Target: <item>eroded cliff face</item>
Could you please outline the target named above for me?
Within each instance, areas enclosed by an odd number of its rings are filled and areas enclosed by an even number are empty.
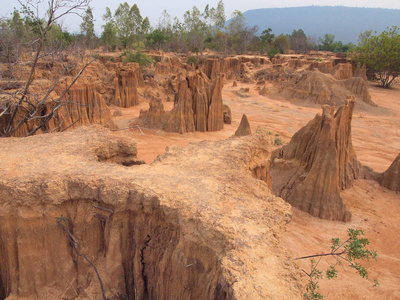
[[[334,108],[326,105],[322,107],[323,111],[321,115],[316,115],[314,119],[293,135],[289,144],[277,150],[274,155],[276,156],[272,169],[273,184],[274,192],[296,207],[313,215],[328,220],[351,221],[351,213],[347,208],[341,196],[340,191],[351,186],[353,181],[362,175],[362,166],[358,161],[351,140],[351,121],[355,103],[354,98],[349,98],[345,106],[340,107],[335,114]]]
[[[144,82],[142,73],[138,63],[128,63],[125,65],[120,65],[116,72],[116,77],[114,78],[115,92],[115,96],[111,103],[117,106],[124,107],[130,107],[138,104],[140,100],[139,98],[138,89],[139,87],[143,86]]]
[[[112,126],[111,115],[109,108],[106,104],[104,98],[96,90],[94,85],[86,82],[82,82],[74,84],[61,100],[60,97],[69,85],[69,80],[59,86],[58,92],[52,92],[47,101],[42,104],[37,106],[37,110],[32,111],[32,116],[13,132],[12,136],[17,137],[24,137],[40,125],[45,116],[48,115],[48,121],[43,122],[43,126],[36,132],[39,133],[63,131],[70,128],[74,128],[82,125],[97,124]],[[13,124],[16,125],[23,121],[26,115],[26,109],[22,108],[17,111]],[[7,126],[10,121],[10,114],[0,117],[0,131]],[[42,90],[34,95],[29,95],[29,97],[42,97]],[[33,90],[41,88],[34,86]]]
[[[291,218],[290,206],[281,199],[273,196],[267,186],[272,141],[266,130],[259,131],[253,135],[216,142],[205,141],[182,148],[176,147],[170,148],[151,165],[124,166],[115,156],[135,158],[136,154],[132,141],[115,135],[103,128],[90,126],[51,135],[40,135],[23,139],[9,138],[0,144],[0,151],[4,154],[0,166],[0,296],[9,299],[73,299],[78,298],[102,299],[100,285],[94,270],[80,254],[90,260],[97,269],[107,298],[117,297],[139,299],[301,299],[302,281],[298,279],[298,272],[280,241],[280,235]]]
[[[174,108],[169,112],[165,112],[163,107],[162,100],[157,96],[149,102],[149,110],[140,113],[139,123],[154,128],[159,128],[169,132],[175,132],[182,133],[198,131],[204,132],[222,130],[224,122],[224,111],[222,99],[223,75],[211,81],[201,70],[196,72],[188,72],[186,75],[180,74],[177,80],[177,90],[174,100]]]

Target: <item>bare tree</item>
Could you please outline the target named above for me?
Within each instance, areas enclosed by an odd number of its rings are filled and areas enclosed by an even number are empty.
[[[27,56],[31,58],[23,62],[19,61],[15,62],[19,68],[27,67],[27,71],[18,89],[11,90],[0,85],[0,137],[6,137],[13,136],[20,127],[25,124],[30,124],[27,136],[34,134],[41,129],[46,129],[48,123],[55,115],[58,110],[62,107],[72,103],[72,101],[66,101],[65,98],[71,88],[87,67],[94,59],[87,60],[83,64],[82,68],[76,74],[70,84],[69,84],[60,92],[60,76],[53,76],[50,81],[47,87],[39,93],[35,93],[30,90],[35,77],[35,73],[40,62],[47,63],[51,67],[53,62],[57,60],[62,62],[62,50],[59,46],[51,47],[50,43],[47,39],[50,34],[56,30],[60,30],[60,26],[58,23],[63,17],[69,14],[75,14],[79,15],[84,12],[86,8],[89,4],[91,0],[49,0],[46,8],[47,16],[44,20],[40,16],[41,4],[44,2],[40,0],[18,0],[26,17],[34,28],[37,34],[34,39],[26,43],[30,49],[34,49],[33,56],[29,50]],[[54,91],[58,91],[58,97],[54,97]]]

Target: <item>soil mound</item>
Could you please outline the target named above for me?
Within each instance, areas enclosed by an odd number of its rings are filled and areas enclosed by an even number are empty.
[[[332,75],[323,73],[315,69],[314,71],[306,72],[301,75],[297,78],[295,78],[283,87],[281,94],[284,97],[291,99],[295,99],[306,100],[313,103],[340,106],[344,104],[343,98],[345,99],[349,96],[354,96],[359,100],[369,105],[376,106],[368,92],[367,86],[364,80],[358,77],[355,77],[343,80],[336,80]]]
[[[49,299],[73,298],[102,299],[99,282],[93,268],[72,249],[71,243],[96,266],[107,298],[125,298],[133,296],[142,299],[301,299],[303,284],[299,279],[299,272],[281,242],[280,237],[292,215],[290,206],[281,199],[272,195],[265,181],[272,148],[272,140],[266,130],[239,139],[235,138],[217,142],[205,141],[191,144],[184,148],[171,147],[151,165],[137,165],[129,167],[116,163],[115,156],[127,154],[135,156],[135,147],[131,140],[126,141],[99,126],[92,126],[61,133],[39,135],[24,139],[11,138],[1,141],[0,148],[3,158],[0,162],[0,273],[0,291],[10,298]]]
[[[381,179],[378,181],[382,184],[381,185],[391,190],[395,191],[400,192],[400,153],[395,159],[388,169],[383,173]]]
[[[275,194],[283,198],[294,206],[315,216],[328,220],[351,221],[351,215],[341,197],[340,191],[351,186],[353,180],[358,178],[362,170],[362,166],[357,160],[356,154],[351,141],[351,121],[355,103],[353,97],[334,114],[334,107],[324,105],[322,115],[318,115],[304,127],[294,134],[289,144],[275,151],[276,157],[272,168],[273,186]]]
[[[239,136],[237,137],[249,135],[251,134],[251,128],[248,120],[246,115],[244,113],[241,120],[241,121],[238,128],[235,133],[235,136]]]

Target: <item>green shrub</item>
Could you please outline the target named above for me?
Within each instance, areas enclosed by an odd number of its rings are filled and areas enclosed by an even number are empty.
[[[154,58],[147,56],[145,53],[139,52],[126,51],[121,55],[123,58],[123,64],[125,64],[129,62],[134,62],[139,64],[141,68],[149,66],[155,63],[155,62]]]
[[[193,56],[189,56],[191,57],[188,57],[187,62],[187,64],[193,64],[197,65],[197,58]]]
[[[321,300],[323,297],[319,290],[318,280],[323,279],[323,273],[317,268],[321,258],[329,256],[335,258],[335,263],[332,265],[324,272],[327,279],[332,279],[337,277],[337,272],[336,267],[343,267],[343,264],[347,264],[351,268],[355,269],[358,274],[363,278],[369,280],[368,273],[366,269],[357,261],[362,260],[368,260],[372,259],[377,260],[377,251],[365,248],[371,243],[368,239],[363,237],[364,233],[362,230],[349,228],[347,231],[348,237],[346,240],[342,241],[338,238],[332,238],[331,251],[327,253],[311,255],[297,258],[294,260],[303,259],[310,259],[310,271],[308,272],[303,269],[303,271],[309,278],[304,295],[304,298],[310,300]],[[379,283],[375,278],[373,281],[375,286],[379,285]],[[318,258],[318,261],[317,261],[313,258]]]
[[[283,145],[283,143],[281,139],[279,138],[275,138],[274,145],[281,146],[279,145]]]

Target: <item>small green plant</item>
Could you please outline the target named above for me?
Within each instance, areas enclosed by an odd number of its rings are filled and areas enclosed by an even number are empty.
[[[306,288],[306,292],[304,295],[305,299],[316,300],[323,299],[323,295],[319,291],[318,280],[323,278],[322,272],[317,269],[318,265],[322,258],[329,256],[335,258],[335,263],[328,268],[324,273],[329,280],[337,277],[337,273],[336,266],[345,263],[350,267],[356,270],[361,277],[368,280],[368,271],[357,260],[366,260],[373,259],[377,260],[377,252],[374,250],[370,250],[365,247],[371,243],[367,238],[363,238],[364,234],[363,230],[348,228],[348,238],[343,242],[338,238],[332,238],[331,252],[327,253],[307,256],[296,258],[296,260],[305,259],[310,259],[310,272],[308,272],[303,269],[303,271],[309,278]],[[380,285],[378,281],[374,278],[374,286]],[[316,263],[315,258],[320,258]]]
[[[280,135],[277,133],[274,135],[278,137]]]
[[[151,57],[147,56],[145,53],[139,52],[126,51],[121,55],[123,58],[123,64],[125,64],[129,62],[135,62],[139,64],[141,68],[146,67],[151,65],[156,61]]]
[[[112,63],[113,62],[115,61],[114,57],[110,57],[109,59]]]
[[[59,217],[55,217],[56,221],[62,223],[60,222],[64,222],[65,225],[67,225],[68,218],[67,218],[62,215]]]
[[[187,62],[187,64],[193,64],[197,65],[197,58],[193,56],[189,56],[191,57],[188,57]]]
[[[274,143],[274,145],[278,146],[283,145],[283,143],[281,139],[279,138],[275,138]]]
[[[270,135],[274,134],[270,131],[267,133]]]

